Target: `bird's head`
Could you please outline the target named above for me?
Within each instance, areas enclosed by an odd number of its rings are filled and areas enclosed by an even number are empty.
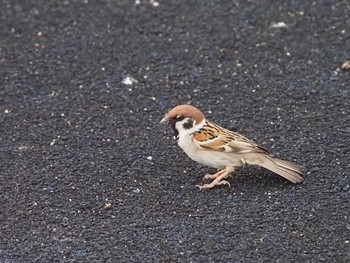
[[[205,121],[205,116],[200,110],[193,106],[189,105],[178,105],[170,110],[160,122],[161,123],[169,123],[175,131],[175,137],[177,137],[179,133],[184,132],[191,133],[201,128]]]

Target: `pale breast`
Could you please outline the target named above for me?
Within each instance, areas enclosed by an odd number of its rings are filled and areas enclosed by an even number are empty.
[[[212,167],[218,168],[222,168],[230,166],[240,166],[241,164],[240,156],[232,153],[227,153],[216,151],[202,149],[197,146],[192,140],[192,135],[188,134],[188,135],[179,136],[178,144],[191,159],[201,164]]]

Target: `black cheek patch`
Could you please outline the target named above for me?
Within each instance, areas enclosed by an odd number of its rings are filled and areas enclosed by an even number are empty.
[[[183,128],[186,129],[191,129],[193,126],[193,120],[189,119],[188,121],[183,124]]]

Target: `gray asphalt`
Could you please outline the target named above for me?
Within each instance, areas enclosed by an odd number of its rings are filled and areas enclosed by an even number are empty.
[[[238,1],[111,1],[48,1],[40,0],[16,1],[2,0],[0,7],[0,262],[350,262],[350,176],[349,172],[350,146],[350,72],[341,71],[341,64],[350,58],[350,6],[348,1],[270,1],[266,0]],[[239,168],[230,180],[231,187],[224,186],[201,192],[194,185],[202,183],[202,175],[215,170],[194,163],[175,145],[170,128],[158,124],[164,113],[176,104],[189,103],[202,109],[208,118],[225,127],[236,130],[270,150],[277,157],[295,161],[305,168],[306,175],[304,184],[293,185],[266,170],[255,167]]]

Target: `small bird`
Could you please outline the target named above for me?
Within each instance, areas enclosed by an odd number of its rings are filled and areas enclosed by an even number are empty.
[[[205,180],[212,179],[212,183],[201,185],[196,185],[201,189],[208,189],[218,185],[226,185],[230,186],[229,182],[225,180],[235,169],[235,167],[247,164],[261,166],[283,177],[293,183],[298,183],[303,181],[302,175],[304,174],[301,167],[295,163],[278,159],[271,156],[267,150],[238,133],[225,129],[214,123],[207,120],[202,112],[194,106],[188,105],[178,105],[169,111],[160,122],[170,124],[175,133],[175,138],[178,144],[191,159],[204,165],[220,169],[217,173],[204,175]]]

